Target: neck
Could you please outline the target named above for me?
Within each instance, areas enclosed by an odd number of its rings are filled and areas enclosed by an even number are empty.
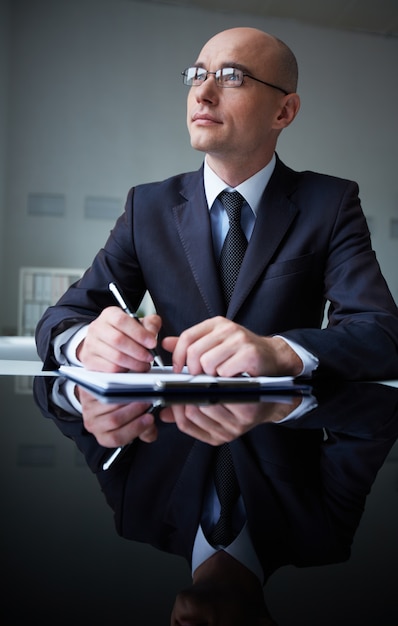
[[[234,584],[238,581],[239,585],[251,590],[255,590],[262,589],[260,582],[252,572],[233,557],[221,549],[205,561],[195,570],[193,577],[193,582],[196,583],[206,580],[208,581],[213,580],[216,582],[222,581],[227,584]]]
[[[244,160],[239,160],[236,162],[226,161],[212,154],[206,154],[206,159],[209,166],[227,185],[234,188],[236,187],[253,176],[267,165],[271,160],[274,153],[274,149],[256,162],[248,159]]]

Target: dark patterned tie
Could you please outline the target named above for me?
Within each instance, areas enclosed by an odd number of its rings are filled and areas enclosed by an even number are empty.
[[[224,443],[217,450],[216,456],[214,480],[218,497],[220,502],[221,508],[220,516],[210,535],[210,540],[213,545],[227,546],[232,542],[236,534],[233,528],[233,511],[240,493],[229,445]]]
[[[232,295],[240,268],[247,246],[247,240],[241,226],[240,222],[242,205],[244,200],[240,193],[236,191],[232,192],[223,191],[219,197],[226,210],[229,220],[229,228],[221,252],[219,264],[220,275],[226,304],[228,305]]]

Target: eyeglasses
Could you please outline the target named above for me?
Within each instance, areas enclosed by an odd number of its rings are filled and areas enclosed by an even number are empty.
[[[215,76],[216,83],[219,87],[230,88],[240,87],[243,83],[245,77],[251,78],[251,79],[270,87],[278,90],[288,96],[289,92],[278,86],[254,77],[244,72],[240,69],[233,67],[228,67],[222,68],[214,72],[210,72],[201,67],[189,67],[182,72],[183,80],[184,84],[190,87],[193,86],[201,86],[210,74]]]

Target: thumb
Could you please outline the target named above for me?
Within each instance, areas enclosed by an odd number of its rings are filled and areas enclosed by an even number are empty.
[[[157,336],[160,330],[162,325],[162,321],[160,316],[156,314],[152,314],[144,317],[140,320],[146,329],[152,333]]]

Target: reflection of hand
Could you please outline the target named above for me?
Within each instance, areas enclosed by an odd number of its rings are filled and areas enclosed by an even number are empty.
[[[260,424],[268,422],[277,422],[285,418],[300,404],[301,400],[300,396],[287,396],[286,401],[258,402],[236,404],[184,405],[173,405],[162,410],[161,418],[163,422],[175,423],[181,431],[206,443],[217,446],[223,443],[232,441]]]
[[[125,445],[137,438],[149,443],[157,439],[157,430],[154,420],[154,416],[148,412],[152,405],[147,402],[134,402],[127,404],[112,404],[102,403],[86,390],[80,387],[78,393],[82,408],[82,415],[85,429],[94,435],[100,445],[111,448]]]

